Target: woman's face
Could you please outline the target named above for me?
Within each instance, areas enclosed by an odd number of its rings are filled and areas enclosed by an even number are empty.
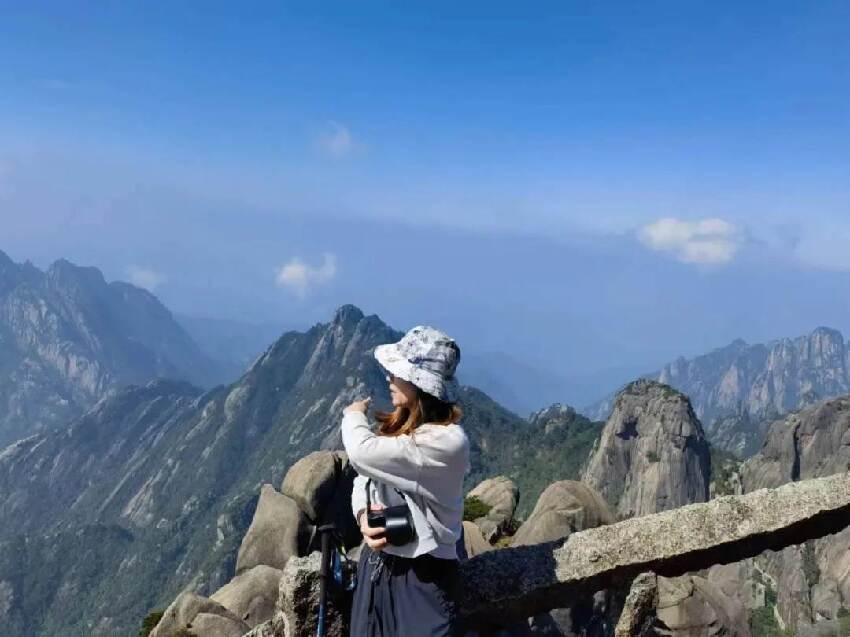
[[[413,405],[416,397],[416,386],[410,382],[388,373],[386,377],[388,382],[392,405],[395,407],[409,407]]]

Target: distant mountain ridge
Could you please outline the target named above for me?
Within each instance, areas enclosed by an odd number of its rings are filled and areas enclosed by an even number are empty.
[[[89,408],[110,389],[159,377],[186,379],[203,386],[211,385],[217,374],[215,363],[205,355],[157,298],[147,291],[124,282],[107,283],[98,268],[77,266],[64,259],[56,261],[44,272],[29,263],[17,264],[0,250],[0,445],[51,427],[63,425]]]
[[[764,344],[751,345],[739,339],[724,347],[691,359],[682,357],[666,365],[659,371],[645,376],[674,387],[688,396],[710,439],[733,451],[751,453],[758,449],[763,433],[762,423],[820,400],[850,393],[850,347],[838,330],[819,326],[809,334],[794,338],[783,338]],[[607,398],[586,409],[585,413],[596,419],[606,419],[611,409],[611,399]]]

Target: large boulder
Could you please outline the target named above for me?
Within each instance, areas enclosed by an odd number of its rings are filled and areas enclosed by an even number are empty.
[[[463,521],[464,533],[464,544],[468,558],[471,558],[494,549],[494,547],[485,539],[477,525],[468,521]]]
[[[238,553],[235,573],[240,574],[259,565],[267,565],[282,571],[290,557],[306,553],[311,537],[311,528],[305,515],[293,499],[276,491],[271,484],[263,484],[259,499],[250,527],[243,538]]]
[[[704,578],[688,575],[674,578],[658,577],[658,605],[656,613],[663,634],[679,637],[688,637],[701,635],[723,637],[750,637],[746,610],[740,603],[725,596],[720,589]]]
[[[601,495],[583,483],[566,480],[554,483],[545,489],[528,519],[522,524],[513,537],[511,546],[521,546],[565,539],[575,532],[611,523],[615,518]]]
[[[250,626],[254,627],[272,618],[278,595],[280,579],[282,574],[282,570],[264,565],[258,565],[233,578],[230,582],[211,595],[210,599],[221,604]]]
[[[614,509],[618,517],[625,518],[650,514],[708,500],[710,476],[710,452],[701,424],[696,416],[687,397],[666,385],[653,381],[642,379],[630,384],[617,396],[613,410],[593,451],[583,481],[598,491]]]
[[[158,624],[150,633],[150,637],[169,637],[184,628],[194,634],[212,637],[239,637],[252,628],[232,612],[220,604],[212,600],[187,591],[180,594],[166,610]]]
[[[246,623],[216,614],[208,613],[199,613],[192,622],[190,630],[191,634],[206,637],[242,637],[250,628]]]
[[[282,482],[281,490],[283,494],[291,498],[305,514],[312,525],[317,526],[321,524],[333,523],[341,535],[346,546],[353,546],[361,541],[362,536],[351,512],[351,495],[356,472],[348,462],[346,453],[342,451],[316,451],[297,461],[287,472]],[[320,547],[316,535],[316,543],[300,554],[303,554]]]
[[[512,521],[519,500],[519,492],[515,482],[504,476],[498,476],[483,481],[468,493],[467,497],[475,497],[490,507],[490,511],[484,516],[474,521],[487,541],[493,543],[506,531]]]
[[[314,524],[318,524],[320,514],[333,497],[336,487],[337,479],[342,470],[344,452],[316,451],[298,460],[287,472],[282,482],[281,492],[294,500],[299,507]]]

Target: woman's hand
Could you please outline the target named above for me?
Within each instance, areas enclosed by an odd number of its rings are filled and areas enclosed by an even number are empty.
[[[378,551],[386,546],[387,542],[386,537],[376,537],[386,532],[384,527],[369,527],[365,509],[360,516],[360,529],[368,546],[373,550]],[[376,511],[384,509],[384,505],[376,504],[371,504],[371,510]]]
[[[366,412],[371,401],[371,397],[368,397],[362,400],[353,402],[343,410],[343,413],[347,413],[357,411],[364,413]]]

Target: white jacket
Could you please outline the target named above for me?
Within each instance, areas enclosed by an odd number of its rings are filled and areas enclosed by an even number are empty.
[[[421,424],[411,435],[379,436],[373,433],[363,412],[354,411],[344,414],[341,429],[342,439],[349,461],[358,473],[354,481],[352,496],[352,510],[355,515],[366,506],[365,486],[368,478],[372,478],[370,497],[373,504],[394,505],[403,503],[395,488],[401,490],[409,507],[417,538],[402,546],[386,545],[382,550],[390,554],[406,557],[414,557],[426,553],[443,558],[457,558],[456,543],[461,536],[463,509],[463,476],[470,470],[469,441],[463,428],[458,424],[442,425],[430,423]]]

